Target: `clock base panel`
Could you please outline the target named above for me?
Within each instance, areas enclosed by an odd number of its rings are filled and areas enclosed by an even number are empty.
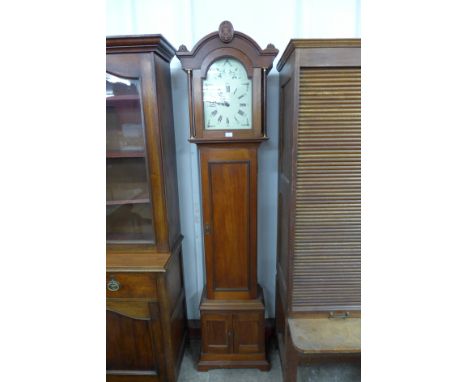
[[[249,300],[215,300],[206,298],[206,290],[204,293],[200,307],[201,315],[201,330],[202,346],[200,359],[197,367],[199,371],[205,371],[217,368],[256,368],[262,371],[270,371],[270,363],[266,357],[265,344],[265,308],[261,286],[257,286],[257,298]]]

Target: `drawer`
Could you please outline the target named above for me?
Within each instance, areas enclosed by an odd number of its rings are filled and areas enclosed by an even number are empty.
[[[157,288],[156,273],[136,273],[114,272],[108,272],[106,275],[106,298],[120,298],[125,299],[132,298],[157,299]]]

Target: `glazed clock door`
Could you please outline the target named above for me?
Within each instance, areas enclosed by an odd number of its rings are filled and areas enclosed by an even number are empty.
[[[257,293],[256,276],[256,202],[257,198],[256,187],[257,157],[255,145],[221,145],[200,146],[200,156],[203,197],[204,236],[205,256],[207,275],[207,298],[224,299],[244,299],[255,298]]]

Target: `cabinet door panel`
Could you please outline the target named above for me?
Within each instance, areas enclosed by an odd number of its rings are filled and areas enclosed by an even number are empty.
[[[263,317],[262,313],[257,312],[253,313],[241,313],[233,315],[233,353],[258,353],[264,351],[264,330]]]
[[[106,72],[106,198],[106,235],[108,244],[149,244],[154,243],[154,231],[148,171],[144,121],[142,115],[141,83],[140,79],[120,77]]]
[[[107,325],[106,336],[107,370],[131,370],[135,371],[154,370],[156,365],[155,365],[151,340],[151,329],[149,320],[138,320],[126,317],[114,312],[107,311]]]
[[[210,313],[206,314],[202,313],[202,328],[203,352],[208,353],[228,353],[232,352],[231,334],[232,324],[232,319],[230,314]]]

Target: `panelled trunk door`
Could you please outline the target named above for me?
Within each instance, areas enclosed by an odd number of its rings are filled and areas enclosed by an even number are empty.
[[[360,150],[360,67],[344,68],[340,67],[318,68],[301,68],[300,77],[300,100],[297,139],[296,208],[294,248],[292,305],[294,310],[337,310],[341,309],[360,310],[360,223],[361,219]]]
[[[207,297],[211,299],[247,299],[256,297],[256,202],[257,198],[256,183],[257,162],[255,145],[200,145],[200,159],[203,196],[203,214],[205,257],[207,276]]]

